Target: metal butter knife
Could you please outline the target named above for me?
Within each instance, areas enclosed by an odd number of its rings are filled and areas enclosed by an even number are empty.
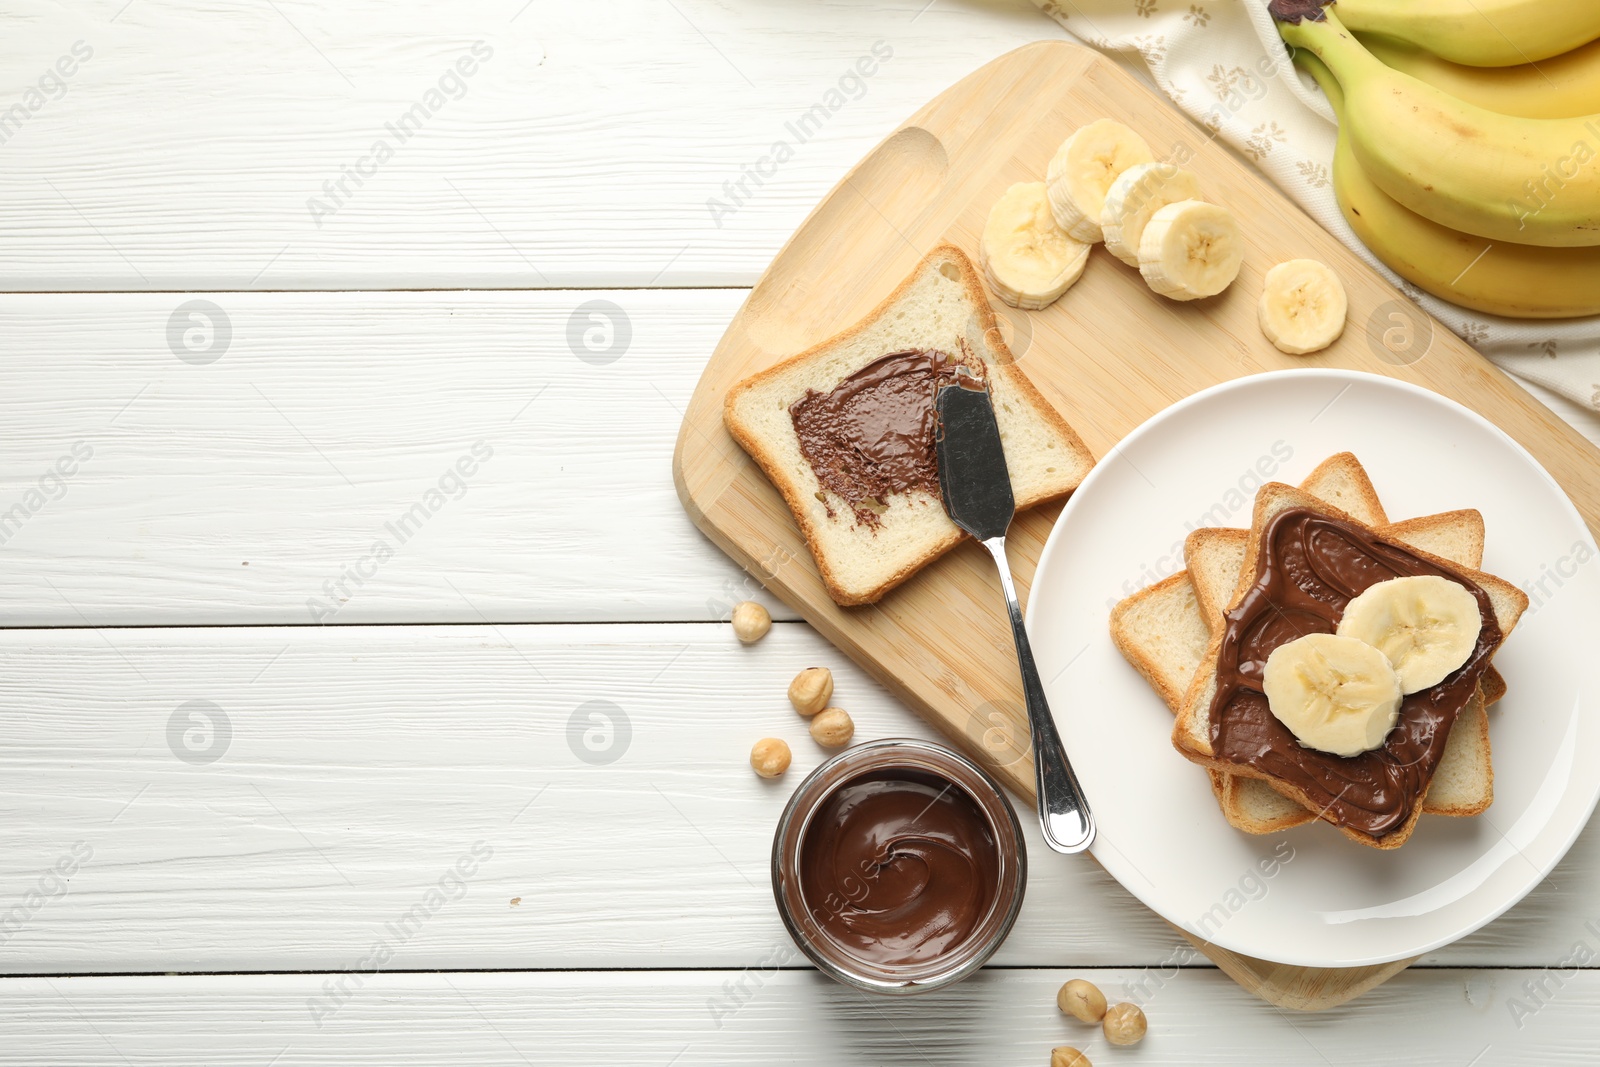
[[[1068,760],[1046,700],[1028,640],[1005,549],[1005,535],[1016,509],[1000,435],[990,397],[986,388],[955,384],[940,388],[936,397],[936,451],[941,492],[945,509],[957,526],[979,540],[995,559],[1007,604],[1018,657],[1034,752],[1038,808],[1044,839],[1054,851],[1070,854],[1085,850],[1095,839],[1095,823],[1076,776]]]

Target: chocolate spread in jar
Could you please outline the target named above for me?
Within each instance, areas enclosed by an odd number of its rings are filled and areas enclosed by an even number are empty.
[[[881,509],[892,494],[921,490],[939,497],[934,401],[940,387],[957,381],[958,371],[972,375],[972,369],[956,357],[937,350],[911,350],[889,353],[855,372],[826,394],[812,389],[788,408],[800,448],[824,491],[844,500],[860,523],[874,528],[881,523],[874,505]]]
[[[1001,859],[993,830],[978,804],[960,787],[941,778],[910,771],[870,773],[840,786],[818,809],[805,829],[799,856],[799,886],[806,910],[828,938],[851,955],[880,966],[906,965],[934,960],[962,944],[981,926],[995,904]]]
[[[1228,614],[1218,660],[1218,684],[1211,710],[1211,741],[1217,758],[1255,767],[1304,791],[1330,821],[1379,837],[1405,826],[1438,766],[1452,725],[1475,692],[1502,637],[1490,599],[1483,589],[1464,576],[1430,562],[1351,523],[1304,508],[1288,508],[1269,520],[1262,534],[1256,583]],[[1463,586],[1477,599],[1483,625],[1467,662],[1435,686],[1403,697],[1397,724],[1379,748],[1350,758],[1306,748],[1271,712],[1261,686],[1266,657],[1279,645],[1311,633],[1333,633],[1349,601],[1377,582],[1414,575],[1440,575]]]

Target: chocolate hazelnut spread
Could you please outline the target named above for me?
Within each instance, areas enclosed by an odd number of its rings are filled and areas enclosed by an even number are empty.
[[[881,509],[892,494],[921,490],[938,497],[939,488],[934,436],[934,400],[940,386],[957,381],[958,371],[971,375],[974,370],[956,357],[937,350],[910,350],[886,354],[848,377],[827,394],[812,389],[788,408],[801,452],[814,471],[823,490],[844,500],[860,523],[874,528],[881,523],[874,505]],[[834,508],[825,501],[831,518]]]
[[[1437,565],[1354,524],[1304,508],[1288,508],[1269,520],[1262,534],[1256,581],[1237,607],[1228,612],[1218,660],[1217,689],[1211,709],[1211,741],[1217,758],[1259,769],[1302,790],[1330,821],[1380,837],[1405,826],[1439,765],[1451,726],[1473,695],[1503,636],[1486,591],[1464,576]],[[1376,582],[1413,575],[1439,575],[1460,584],[1476,597],[1483,622],[1476,644],[1463,665],[1436,685],[1404,697],[1397,724],[1379,748],[1349,758],[1304,748],[1271,711],[1261,685],[1266,658],[1278,646],[1306,634],[1334,632],[1348,602]]]
[[[810,819],[800,850],[797,876],[807,912],[825,935],[850,954],[878,965],[905,965],[936,959],[969,939],[994,909],[1001,859],[993,830],[979,806],[961,787],[934,776],[910,770],[868,773],[838,788]]]

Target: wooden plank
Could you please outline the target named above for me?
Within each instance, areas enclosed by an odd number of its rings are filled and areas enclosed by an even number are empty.
[[[1250,169],[1111,62],[1083,47],[1044,41],[1003,57],[939,95],[867,156],[816,209],[774,261],[724,336],[693,398],[674,460],[680,495],[697,524],[747,569],[762,571],[769,588],[948,736],[965,745],[1024,796],[1033,782],[1016,668],[986,553],[969,542],[866,610],[841,609],[830,600],[784,501],[722,427],[722,402],[733,383],[847,327],[879,303],[930,248],[945,240],[973,253],[992,202],[1014,181],[1040,180],[1054,147],[1086,118],[1115,117],[1140,131],[1161,157],[1180,160],[1195,171],[1209,199],[1239,207],[1247,251],[1239,280],[1226,294],[1190,306],[1154,296],[1137,274],[1098,250],[1077,286],[1049,310],[1005,316],[1023,367],[1098,455],[1104,456],[1135,424],[1202,387],[1257,371],[1308,366],[1346,367],[1415,381],[1479,410],[1527,447],[1568,491],[1593,528],[1600,528],[1599,450],[1447,331],[1435,325],[1431,347],[1406,366],[1370,342],[1366,325],[1391,307],[1411,307],[1381,278]],[[1284,356],[1260,335],[1255,304],[1262,276],[1272,264],[1303,255],[1323,259],[1339,273],[1349,293],[1351,326],[1333,347],[1309,357]],[[1236,977],[1281,1003],[1301,1004],[1320,987],[1332,999],[1385,973],[1373,968],[1322,972],[1308,987],[1305,973],[1208,952]],[[1007,541],[1018,584],[1026,589],[1057,507],[1020,515]],[[973,741],[972,724],[988,714],[991,709],[1009,723],[1002,743],[988,750]]]
[[[812,743],[783,693],[800,667],[823,663],[837,670],[836,699],[856,718],[858,739],[935,733],[802,624],[781,624],[759,645],[741,647],[724,624],[599,626],[245,628],[0,631],[0,819],[9,829],[0,875],[0,969],[8,973],[342,969],[354,966],[444,878],[451,896],[397,946],[392,968],[753,967],[790,944],[773,907],[767,871],[772,831],[790,790],[828,754]],[[1203,960],[1092,862],[1050,854],[1025,818],[1032,862],[1023,916],[997,961],[1010,964],[1144,965]],[[1600,828],[1593,829],[1546,884],[1498,923],[1429,959],[1458,965],[1535,966],[1558,963],[1585,934],[1600,873]],[[780,782],[759,781],[745,763],[751,743],[767,734],[788,739],[796,762]],[[479,843],[491,851],[459,888],[446,872]],[[63,861],[78,868],[62,893],[47,872]]]
[[[815,201],[852,162],[932,93],[1010,48],[1064,32],[1026,0],[972,6],[907,0],[871,5],[831,4],[824,20],[808,5],[724,5],[701,0],[617,0],[603,15],[552,0],[463,7],[438,0],[397,8],[377,0],[334,5],[298,0],[219,6],[201,0],[80,6],[25,0],[0,65],[3,104],[38,103],[0,128],[6,166],[0,173],[0,290],[286,289],[682,285],[749,285]]]
[[[1398,1063],[1528,1065],[1590,1064],[1600,1037],[1600,972],[1411,970],[1376,995],[1318,1017],[1280,1011],[1262,1004],[1211,970],[987,970],[951,990],[910,998],[869,998],[804,970],[501,974],[371,974],[318,1023],[312,1013],[329,975],[10,979],[0,983],[9,1009],[0,1018],[0,1063],[40,1067],[124,1067],[131,1063],[251,1067],[330,1063],[503,1065],[738,1064],[758,1063],[927,1065],[989,1063],[1045,1064],[1054,1045],[1075,1044],[1098,1064],[1181,1065]],[[1112,1049],[1096,1031],[1063,1016],[1053,1004],[1057,987],[1070,976],[1092,979],[1112,997],[1142,1000],[1151,1028],[1142,1044]],[[1543,1004],[1529,997],[1528,982],[1544,984]],[[1517,1004],[1529,1004],[1529,1013],[1513,1018]]]
[[[683,514],[672,491],[666,457],[696,375],[743,294],[728,291],[531,293],[211,294],[213,329],[184,311],[169,341],[169,323],[192,294],[66,294],[0,296],[0,412],[7,444],[0,456],[0,619],[7,625],[712,620],[761,588],[713,549]],[[462,457],[476,472],[458,478]]]

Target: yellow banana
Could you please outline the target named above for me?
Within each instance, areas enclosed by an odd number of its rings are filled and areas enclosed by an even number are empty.
[[[1473,66],[1496,67],[1534,63],[1571,50],[1600,37],[1600,5],[1591,0],[1338,0],[1339,19],[1351,30],[1383,34],[1405,40],[1453,62]],[[1290,6],[1305,7],[1305,0],[1289,0]]]
[[[1494,243],[1438,225],[1398,204],[1369,179],[1356,160],[1343,124],[1344,99],[1339,83],[1315,56],[1301,50],[1293,60],[1317,80],[1340,116],[1341,126],[1333,167],[1333,185],[1342,213],[1359,238],[1382,261],[1402,277],[1437,297],[1480,312],[1515,318],[1556,318],[1600,314],[1600,248],[1543,248],[1507,243]]]
[[[1440,58],[1421,48],[1395,38],[1357,33],[1357,38],[1382,62],[1445,92],[1490,111],[1529,118],[1567,118],[1600,113],[1600,40],[1535,64],[1493,68],[1465,66]]]
[[[1356,157],[1374,182],[1402,204],[1442,225],[1494,240],[1545,246],[1588,246],[1600,243],[1600,115],[1566,119],[1530,119],[1502,115],[1474,106],[1381,63],[1356,40],[1329,6],[1287,22],[1279,15],[1279,34],[1290,44],[1316,53],[1338,78],[1345,96],[1345,123]],[[1292,0],[1311,12],[1319,0]],[[1275,14],[1291,0],[1272,0]]]

